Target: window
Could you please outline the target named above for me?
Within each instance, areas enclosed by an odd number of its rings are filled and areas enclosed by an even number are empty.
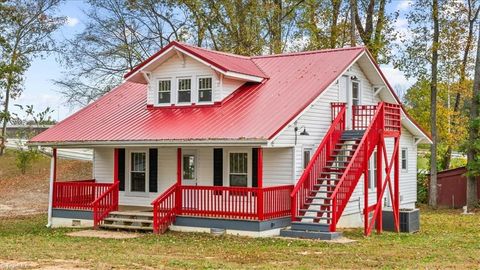
[[[130,180],[131,185],[130,190],[133,192],[145,192],[146,190],[146,153],[144,152],[132,152],[131,155],[131,182]]]
[[[189,79],[178,79],[178,102],[181,103],[186,103],[191,102],[191,79],[187,78]]]
[[[195,155],[189,154],[187,155],[183,155],[183,179],[186,180],[193,180],[196,178],[195,165],[196,161],[195,160]]]
[[[248,153],[241,153],[235,152],[237,153],[229,153],[229,174],[230,186],[235,187],[247,187],[248,183],[248,176],[247,172],[248,164]]]
[[[371,159],[370,160],[370,164],[368,174],[368,187],[369,189],[373,189],[377,187],[377,155],[376,150],[373,154]]]
[[[161,104],[167,104],[171,103],[170,96],[171,98],[171,80],[159,80],[158,85],[158,103]]]
[[[311,153],[312,149],[310,148],[304,148],[303,153],[303,169],[307,169],[306,168],[308,165],[311,159]]]
[[[199,78],[198,83],[198,101],[201,102],[211,102],[212,100],[212,78],[210,77],[206,78]]]
[[[359,82],[353,81],[352,84],[352,104],[355,105],[359,105],[360,103],[360,89]]]
[[[407,148],[402,148],[401,151],[401,168],[403,171],[407,171],[408,169],[408,164],[407,159],[408,153]]]

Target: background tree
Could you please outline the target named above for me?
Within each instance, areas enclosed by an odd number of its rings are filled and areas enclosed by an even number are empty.
[[[62,88],[61,93],[69,104],[83,106],[94,100],[120,83],[123,75],[156,51],[160,49],[173,40],[182,40],[186,34],[182,28],[186,21],[181,10],[176,10],[172,4],[163,1],[141,0],[91,0],[87,3],[91,6],[86,12],[87,22],[84,30],[71,39],[65,41],[62,45],[62,52],[61,63],[65,68],[64,76],[54,82]]]
[[[470,110],[470,119],[469,142],[467,148],[468,165],[467,166],[468,170],[467,181],[467,207],[469,211],[475,208],[478,204],[477,189],[477,178],[480,174],[480,111],[479,113],[480,105],[480,29],[477,46],[476,61],[472,98]]]
[[[2,32],[0,52],[0,96],[3,107],[0,118],[2,124],[0,148],[0,155],[3,155],[5,146],[6,127],[10,117],[10,101],[19,97],[22,91],[23,75],[30,65],[32,59],[52,51],[55,43],[52,37],[53,32],[64,23],[65,18],[61,17],[56,17],[54,14],[60,2],[59,0],[40,0],[36,1],[20,0],[10,0],[3,3],[0,9],[0,21]]]

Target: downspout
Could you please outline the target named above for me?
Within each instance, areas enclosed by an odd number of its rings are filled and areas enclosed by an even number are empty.
[[[49,194],[48,215],[48,222],[46,226],[47,228],[51,228],[52,226],[52,222],[53,202],[53,195],[54,183],[56,176],[56,166],[57,150],[56,148],[52,148],[51,164],[50,168],[49,189]]]

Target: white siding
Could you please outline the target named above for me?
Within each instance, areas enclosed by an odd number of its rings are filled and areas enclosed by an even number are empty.
[[[102,183],[113,183],[113,164],[114,166],[113,149],[111,148],[94,148],[94,158],[93,162],[94,178],[97,182]]]
[[[265,187],[271,186],[284,185],[289,185],[293,184],[293,148],[264,148],[263,151],[263,183]]]
[[[244,83],[243,81],[226,78],[221,78],[214,70],[207,66],[190,57],[185,56],[185,64],[183,61],[178,55],[174,55],[161,64],[151,73],[150,82],[148,87],[147,104],[155,105],[157,97],[158,79],[171,79],[172,83],[171,100],[172,104],[176,103],[178,98],[176,93],[177,87],[177,78],[185,78],[187,77],[192,79],[192,90],[191,94],[192,102],[197,103],[198,96],[197,87],[199,77],[208,76],[212,76],[212,85],[213,91],[212,96],[213,102],[220,101],[237,89]]]

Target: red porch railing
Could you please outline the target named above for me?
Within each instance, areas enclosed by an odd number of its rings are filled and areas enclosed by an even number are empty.
[[[154,233],[163,233],[174,220],[177,213],[178,209],[176,205],[176,197],[178,186],[178,184],[174,184],[161,195],[151,203],[153,206],[153,225]]]
[[[119,182],[116,182],[112,185],[92,203],[93,212],[94,218],[94,228],[97,228],[101,221],[112,211],[118,210]]]
[[[180,186],[183,200],[183,204],[179,214],[186,215],[215,217],[241,219],[260,220],[288,216],[290,212],[289,194],[293,188],[293,185],[280,186],[261,188],[237,187],[209,186]],[[260,204],[259,197],[263,197],[263,208]]]
[[[356,105],[352,106],[352,129],[355,130],[364,130],[368,128],[377,109],[377,105]]]
[[[106,191],[113,184],[99,183],[95,183],[95,180],[80,180],[82,181],[60,182],[54,182],[53,203],[53,208],[59,208],[81,210],[92,210],[92,205],[93,201]]]
[[[291,213],[292,221],[298,220],[297,217],[302,215],[300,209],[304,208],[309,201],[308,197],[309,197],[314,189],[318,179],[325,168],[335,146],[339,140],[343,131],[345,130],[345,121],[346,108],[344,103],[332,103],[332,110],[333,122],[313,156],[310,162],[297,183],[291,194]]]

